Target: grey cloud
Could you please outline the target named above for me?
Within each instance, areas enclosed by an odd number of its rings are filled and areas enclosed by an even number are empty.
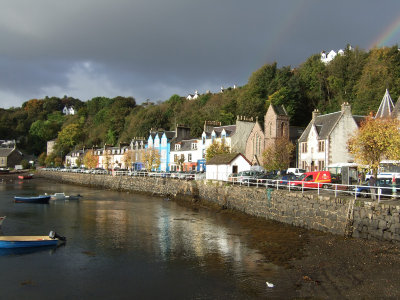
[[[139,102],[148,98],[166,100],[172,91],[185,94],[209,85],[210,90],[218,89],[220,85],[245,84],[251,73],[264,64],[277,61],[279,65],[297,65],[309,56],[322,50],[343,48],[348,43],[365,48],[396,19],[400,3],[394,0],[385,0],[385,6],[393,8],[389,11],[381,9],[382,3],[358,0],[349,1],[283,0],[220,1],[154,0],[102,0],[68,1],[26,0],[12,1],[0,0],[0,96],[11,95],[28,98],[43,97],[45,92],[64,93],[85,100],[103,93],[131,93]],[[87,61],[94,68],[90,71],[80,70],[81,80],[88,83],[86,87],[75,82],[71,77]],[[2,106],[7,101],[0,99]]]

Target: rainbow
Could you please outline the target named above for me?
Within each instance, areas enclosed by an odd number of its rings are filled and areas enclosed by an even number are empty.
[[[394,22],[389,25],[381,35],[370,45],[368,49],[374,48],[375,47],[381,47],[388,43],[399,31],[400,29],[400,15]]]

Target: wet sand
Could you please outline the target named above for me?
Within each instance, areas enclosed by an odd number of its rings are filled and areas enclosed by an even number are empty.
[[[400,298],[400,290],[398,286],[400,275],[400,244],[343,237],[317,231],[304,229],[266,220],[261,218],[250,217],[242,213],[229,210],[221,210],[217,213],[229,214],[236,221],[249,228],[252,246],[265,256],[266,260],[284,267],[287,271],[283,280],[289,280],[299,299],[309,298],[314,299],[341,299]]]

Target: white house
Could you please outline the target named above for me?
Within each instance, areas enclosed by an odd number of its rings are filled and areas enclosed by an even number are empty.
[[[88,150],[84,150],[86,149],[84,148],[80,150],[74,150],[68,153],[65,157],[65,161],[67,166],[74,167],[81,167],[79,166],[83,165],[83,160],[84,156]]]
[[[75,111],[73,107],[72,106],[70,107],[64,106],[63,111],[62,110],[63,114],[68,115],[74,115],[75,113]]]
[[[188,140],[183,140],[172,143],[171,147],[170,158],[171,166],[170,171],[192,171],[196,170],[199,171],[203,171],[204,167],[202,161],[204,158],[202,154],[201,143],[201,139],[192,139]],[[181,159],[181,165],[177,162]]]
[[[352,115],[350,105],[346,102],[341,105],[341,111],[324,115],[320,115],[319,110],[314,110],[311,121],[306,128],[298,141],[299,146],[298,155],[298,167],[311,171],[323,170],[329,165],[340,163],[349,163],[354,161],[353,156],[348,152],[347,142],[350,137],[355,133],[358,128],[360,123],[365,117]]]
[[[227,181],[230,174],[248,170],[250,170],[251,164],[245,157],[245,156],[239,153],[232,153],[226,154],[218,155],[210,159],[207,163],[206,175],[206,179]]]
[[[192,94],[190,94],[185,98],[189,100],[194,100],[199,98],[199,95],[197,90],[196,90],[194,95]]]

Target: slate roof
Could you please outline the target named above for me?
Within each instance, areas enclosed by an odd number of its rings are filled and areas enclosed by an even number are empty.
[[[226,165],[231,163],[236,157],[240,155],[244,158],[245,158],[247,162],[251,165],[251,164],[242,154],[238,153],[230,153],[228,154],[223,154],[217,155],[210,159],[207,163],[207,165]]]
[[[16,148],[0,148],[0,157],[8,157],[15,149]]]
[[[224,128],[226,132],[226,136],[229,137],[233,135],[236,131],[236,125],[225,125],[227,126],[223,126],[213,127],[214,132],[215,131],[217,139],[219,137],[220,137],[223,130]],[[207,138],[211,136],[212,131],[210,132],[206,132],[206,134]]]
[[[378,110],[375,116],[375,118],[384,118],[391,117],[392,113],[392,112],[394,109],[394,105],[392,100],[388,91],[388,89],[386,89],[385,93]]]
[[[151,132],[150,134],[152,137],[154,141],[154,139],[158,134],[159,139],[161,140],[162,137],[164,133],[165,133],[168,140],[169,140],[175,137],[175,131],[160,131],[156,132]]]
[[[192,143],[198,143],[198,139],[192,139],[188,140],[183,140],[178,142],[172,143],[171,144],[171,151],[188,151],[192,150],[191,147]],[[176,144],[180,144],[181,146],[179,150],[175,150],[175,146]]]
[[[336,123],[339,119],[343,113],[340,111],[324,115],[320,115],[315,118],[315,120],[310,122],[299,139],[299,142],[304,142],[306,141],[311,129],[314,124],[315,126],[317,131],[320,139],[326,139]]]
[[[274,105],[271,104],[272,107],[277,115],[286,116],[288,115],[286,111],[286,110],[283,105],[278,105],[280,106]]]

